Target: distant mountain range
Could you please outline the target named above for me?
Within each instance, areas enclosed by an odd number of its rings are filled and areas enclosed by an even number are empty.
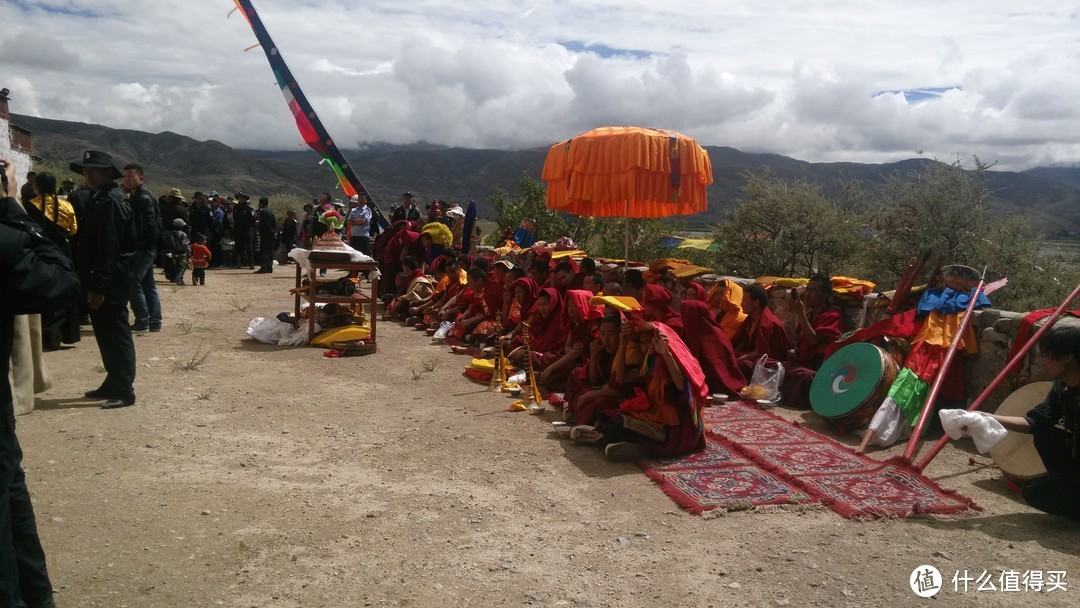
[[[76,160],[85,149],[103,149],[122,162],[139,162],[146,168],[149,185],[157,191],[177,186],[189,194],[191,190],[247,191],[255,195],[289,192],[310,197],[321,191],[334,191],[337,183],[330,169],[319,165],[320,156],[308,150],[288,151],[237,150],[217,141],[200,141],[170,132],[154,134],[81,123],[12,115],[12,123],[32,131],[35,156],[50,161]],[[523,172],[539,179],[547,149],[513,151],[452,148],[424,144],[404,145],[374,144],[361,149],[343,151],[385,211],[408,189],[424,202],[436,198],[460,202],[476,199],[482,218],[495,216],[488,199],[497,185],[513,193]],[[811,163],[776,154],[751,154],[728,147],[706,146],[713,164],[714,182],[709,189],[710,211],[683,219],[688,227],[699,228],[721,221],[724,213],[743,199],[744,172],[768,169],[781,178],[805,178],[822,184],[827,189],[840,180],[857,180],[870,192],[878,191],[890,176],[918,171],[928,160],[919,158],[884,164],[840,163]],[[1022,172],[988,171],[987,185],[993,193],[991,202],[999,213],[1024,213],[1049,236],[1075,236],[1080,230],[1080,167],[1039,167]]]

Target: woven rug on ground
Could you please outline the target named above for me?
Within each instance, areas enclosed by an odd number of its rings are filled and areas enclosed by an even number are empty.
[[[855,453],[847,447],[825,436],[772,414],[737,401],[706,409],[705,421],[710,443],[719,443],[761,469],[772,474],[800,492],[822,502],[845,517],[860,519],[886,517],[904,517],[916,514],[962,514],[981,509],[970,499],[950,490],[944,489],[912,469],[892,461],[883,462]]]
[[[718,508],[731,511],[763,506],[821,502],[776,475],[757,466],[728,447],[724,441],[710,441],[705,450],[680,459],[647,459],[638,462],[647,475],[656,482],[665,493],[681,507],[694,515]]]

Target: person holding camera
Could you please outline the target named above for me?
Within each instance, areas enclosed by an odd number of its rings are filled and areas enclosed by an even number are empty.
[[[72,263],[29,217],[16,199],[19,195],[13,163],[0,160],[0,167],[3,171],[3,191],[0,200],[0,379],[0,444],[0,606],[23,606],[46,608],[54,605],[52,589],[21,462],[22,452],[16,436],[12,388],[8,381],[15,318],[16,314],[37,314],[61,310],[79,298],[79,282]]]

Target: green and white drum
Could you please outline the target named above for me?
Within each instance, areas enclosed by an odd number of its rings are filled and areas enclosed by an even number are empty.
[[[841,432],[862,427],[868,425],[878,407],[886,396],[899,371],[896,361],[884,350],[870,343],[857,343],[843,347],[826,360],[819,369],[811,385],[809,400],[814,411]]]

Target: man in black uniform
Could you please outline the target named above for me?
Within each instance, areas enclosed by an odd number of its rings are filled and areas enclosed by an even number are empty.
[[[1058,327],[1046,334],[1039,342],[1039,361],[1053,385],[1045,400],[1022,417],[986,414],[999,422],[1010,431],[1032,434],[1035,446],[1047,471],[1047,475],[1028,480],[1022,488],[1022,496],[1032,506],[1040,510],[1080,522],[1080,327]]]
[[[250,198],[246,192],[241,191],[236,193],[234,197],[238,202],[233,212],[233,236],[235,243],[236,264],[241,267],[246,266],[254,270],[253,249],[253,230],[255,222],[255,214],[249,203]]]
[[[259,248],[257,257],[260,268],[255,273],[273,273],[273,255],[277,226],[276,219],[269,207],[269,198],[260,196],[257,219]]]
[[[34,314],[63,309],[79,297],[79,284],[71,263],[27,216],[15,198],[19,193],[12,164],[0,160],[5,178],[5,189],[0,200],[0,379],[0,443],[0,606],[23,606],[45,608],[54,606],[52,589],[30,499],[21,465],[22,452],[16,436],[11,385],[7,382],[13,339],[15,314]]]
[[[110,155],[99,151],[86,151],[81,163],[71,163],[72,170],[83,175],[93,194],[80,229],[79,250],[79,276],[86,290],[92,325],[107,375],[101,387],[84,393],[89,398],[104,399],[103,408],[110,409],[135,405],[134,381],[136,370],[135,352],[127,306],[132,280],[131,264],[136,247],[130,203],[114,180],[122,177],[122,173],[116,168]]]
[[[162,314],[160,300],[154,279],[154,263],[162,229],[159,206],[154,195],[144,184],[144,176],[142,166],[135,164],[130,164],[124,167],[123,174],[124,189],[130,201],[136,241],[136,249],[132,262],[132,277],[131,306],[134,317],[133,331],[160,331],[162,324]]]

